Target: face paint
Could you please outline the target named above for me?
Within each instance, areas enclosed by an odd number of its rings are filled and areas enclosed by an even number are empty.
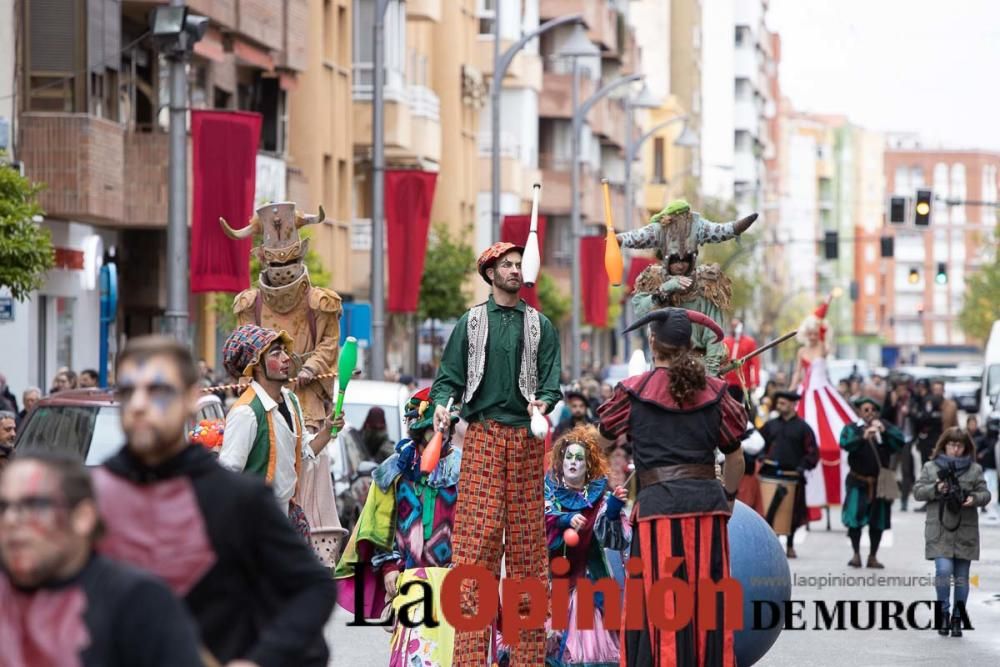
[[[585,449],[579,444],[573,443],[568,445],[564,451],[563,460],[563,480],[569,486],[578,488],[582,486],[586,477],[587,470],[586,453]]]
[[[269,349],[265,355],[264,362],[264,375],[268,380],[277,381],[284,381],[288,379],[289,375],[289,356],[283,345],[275,345]]]
[[[126,360],[119,369],[116,396],[121,405],[122,428],[126,435],[130,449],[144,459],[157,459],[160,452],[172,451],[183,441],[189,408],[179,370],[170,358],[165,356],[153,356],[146,360],[138,361]]]

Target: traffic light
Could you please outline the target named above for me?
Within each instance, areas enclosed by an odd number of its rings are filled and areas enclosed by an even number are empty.
[[[826,231],[824,234],[824,255],[826,260],[836,260],[838,257],[838,247],[839,239],[838,232],[834,231]]]
[[[889,209],[889,222],[892,224],[906,224],[906,198],[901,196],[893,196],[890,198]]]
[[[920,278],[919,273],[916,268],[911,268],[909,272],[908,279],[909,283],[914,285],[920,282]]]
[[[935,282],[939,285],[944,285],[948,283],[947,268],[946,263],[940,261],[937,265],[937,272],[935,276]]]
[[[894,238],[890,236],[883,236],[881,239],[881,258],[892,258],[894,255]]]
[[[915,215],[914,220],[915,225],[924,227],[929,226],[930,222],[932,194],[931,190],[922,189],[916,190],[916,202],[914,210]]]

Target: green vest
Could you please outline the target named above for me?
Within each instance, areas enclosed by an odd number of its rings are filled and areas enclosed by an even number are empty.
[[[263,476],[269,482],[273,481],[275,461],[272,457],[272,450],[276,454],[271,412],[265,410],[262,402],[251,385],[245,391],[233,406],[248,405],[253,412],[257,423],[257,430],[243,471]],[[299,436],[296,443],[296,473],[300,469],[301,450],[301,437],[303,425],[299,403],[297,397],[291,392],[291,402],[293,406],[292,418]]]

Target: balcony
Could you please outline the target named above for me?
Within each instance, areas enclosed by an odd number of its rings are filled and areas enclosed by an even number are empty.
[[[440,23],[442,10],[441,8],[442,0],[406,0],[406,15],[408,20],[425,21]]]
[[[752,99],[737,99],[734,105],[734,129],[737,131],[748,131],[752,136],[757,136],[760,128],[760,118],[755,104]]]
[[[438,97],[431,89],[421,86],[391,87],[387,85],[385,91],[384,118],[386,158],[399,162],[429,161],[439,162],[441,153],[441,135]],[[371,146],[372,111],[370,98],[355,94],[353,109],[355,152],[368,152]]]
[[[552,72],[545,72],[543,76],[543,90],[539,98],[539,117],[546,118],[558,118],[566,120],[572,120],[572,74],[563,74]],[[579,92],[579,101],[583,103],[594,91],[594,83],[589,79],[581,77]],[[589,119],[593,119],[595,113],[592,109]]]
[[[539,55],[522,50],[516,54],[506,72],[503,82],[503,87],[526,88],[541,91],[542,85],[542,61]],[[489,36],[476,41],[475,67],[482,72],[487,81],[492,80],[493,64],[493,43]],[[512,46],[513,41],[501,39],[500,49],[502,53]]]
[[[758,79],[758,65],[756,52],[752,44],[746,43],[735,48],[734,53],[734,78],[739,79],[745,79],[755,83]]]
[[[556,17],[578,13],[583,15],[587,28],[588,37],[593,41],[598,44],[602,51],[618,53],[617,13],[606,0],[539,0],[539,12],[540,22]]]
[[[748,150],[737,150],[734,156],[734,181],[752,183],[757,181],[757,162],[752,152]]]
[[[47,215],[103,225],[115,225],[123,220],[125,208],[124,171],[123,167],[125,127],[117,123],[83,114],[53,113],[24,113],[21,117],[21,155],[28,178],[46,185],[38,200]]]
[[[167,224],[168,198],[169,134],[162,132],[152,133],[126,133],[124,145],[124,167],[125,179],[124,220],[129,226],[165,228]]]

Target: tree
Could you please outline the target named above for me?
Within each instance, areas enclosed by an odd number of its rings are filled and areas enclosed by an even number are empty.
[[[31,182],[8,165],[0,165],[0,287],[6,287],[14,298],[20,302],[28,298],[31,292],[38,289],[43,285],[46,272],[54,266],[54,252],[49,231],[34,222],[34,217],[42,214],[42,210],[37,201],[37,195],[43,186]]]
[[[447,225],[443,223],[436,223],[431,231],[425,257],[424,270],[421,278],[418,314],[420,320],[431,319],[432,358],[436,363],[437,353],[434,331],[434,320],[448,320],[460,317],[467,308],[472,295],[468,288],[467,277],[475,271],[476,256],[472,247],[464,241],[471,232],[471,228],[466,228],[462,238],[454,239]]]
[[[967,338],[983,342],[988,338],[994,322],[1000,319],[1000,300],[997,296],[1000,292],[1000,255],[996,255],[991,263],[983,265],[979,270],[967,277],[965,297],[962,309],[959,315],[959,324]],[[996,237],[1000,238],[1000,226]]]
[[[546,273],[541,273],[538,278],[537,284],[537,294],[541,310],[552,323],[558,327],[570,315],[571,298],[561,292],[555,280]]]
[[[229,293],[217,293],[212,293],[212,307],[217,317],[217,327],[225,331],[231,331],[236,328],[236,318],[233,312],[233,295]],[[332,277],[323,267],[320,257],[310,245],[305,257],[305,264],[309,273],[311,284],[318,286],[328,286]],[[251,253],[249,258],[250,266],[249,272],[251,284],[256,282],[261,271],[261,264],[255,253]],[[307,228],[299,230],[302,239],[311,239],[311,232]]]

